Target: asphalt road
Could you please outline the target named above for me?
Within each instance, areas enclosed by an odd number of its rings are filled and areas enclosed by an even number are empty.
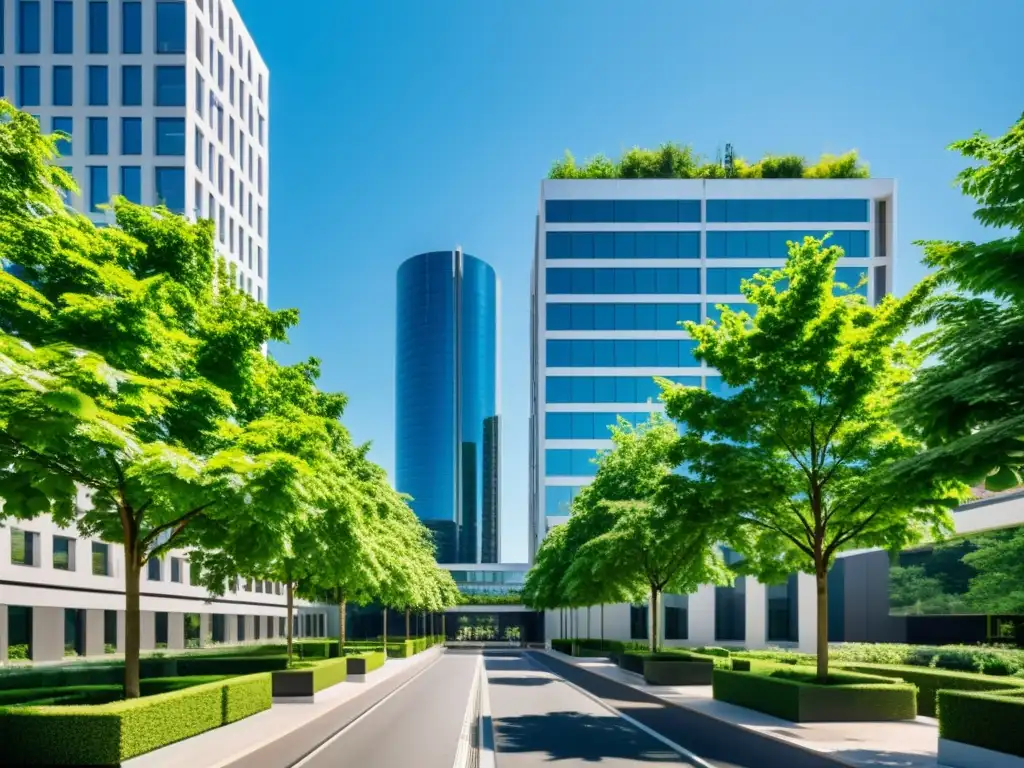
[[[304,768],[452,768],[479,657],[475,654],[447,654],[363,717],[350,725],[319,751],[300,764]]]
[[[604,768],[652,768],[659,766],[695,766],[700,765],[684,758],[653,737],[636,728],[538,665],[527,654],[511,653],[506,654],[488,653],[485,657],[497,765],[501,768],[539,768],[553,763],[570,768],[598,763]]]

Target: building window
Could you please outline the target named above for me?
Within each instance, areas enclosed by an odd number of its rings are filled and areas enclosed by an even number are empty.
[[[120,194],[130,201],[136,204],[141,204],[141,167],[137,166],[122,166],[120,170]]]
[[[104,155],[108,154],[108,118],[104,117],[90,117],[88,120],[88,133],[89,155]]]
[[[258,286],[257,287],[257,300],[259,303],[263,303],[263,294],[262,287]]]
[[[107,106],[109,101],[108,72],[108,67],[100,65],[90,65],[88,68],[88,102],[90,106]]]
[[[236,618],[236,630],[237,634],[236,638],[238,642],[242,642],[246,640],[245,627],[245,617],[239,614]]]
[[[134,65],[122,66],[122,97],[121,102],[123,106],[142,106],[142,71],[140,66]]]
[[[185,68],[178,66],[156,66],[155,71],[155,106],[184,106],[186,101]]]
[[[106,204],[109,200],[108,173],[108,168],[105,166],[88,166],[90,195],[89,202],[89,210],[96,213],[100,210],[99,206]]]
[[[135,117],[123,117],[121,121],[121,155],[140,155],[142,152],[142,119]]]
[[[161,562],[159,558],[151,558],[147,564],[147,578],[151,581],[161,581]]]
[[[261,278],[263,277],[263,263],[264,263],[262,247],[257,247],[257,276]]]
[[[40,2],[36,0],[18,0],[18,39],[17,52],[24,54],[40,54]]]
[[[182,583],[182,562],[181,558],[173,557],[171,559],[171,582],[178,583]]]
[[[156,197],[158,204],[164,205],[173,212],[184,213],[185,209],[185,173],[183,167],[156,167],[155,172]]]
[[[260,236],[263,236],[263,211],[262,206],[257,206],[257,231]]]
[[[201,117],[203,116],[204,91],[204,82],[201,73],[198,69],[195,74],[195,109],[197,114]]]
[[[104,647],[105,653],[117,653],[117,618],[118,612],[115,610],[104,610]]]
[[[265,131],[265,119],[260,115],[258,123],[258,140],[261,146],[265,146],[265,141],[264,137]]]
[[[122,54],[142,54],[142,2],[126,2],[122,3],[121,11],[122,17]]]
[[[204,143],[202,134],[199,128],[197,126],[194,131],[194,162],[198,170],[202,171],[203,167],[203,149]]]
[[[72,54],[74,41],[73,2],[69,0],[54,0],[53,7],[53,54]]]
[[[14,528],[10,528],[11,544],[11,564],[35,566],[38,559],[36,550],[39,543],[39,533]]]
[[[72,67],[68,66],[54,66],[52,72],[52,104],[55,106],[73,106],[73,82]]]
[[[75,569],[74,564],[74,547],[75,539],[56,535],[53,538],[53,569],[72,571]]]
[[[168,1],[164,0],[156,3],[156,53],[161,54],[181,54],[186,52],[186,6],[181,0]]]
[[[158,611],[154,613],[154,639],[156,648],[166,648],[168,641],[168,612]]]
[[[93,0],[89,2],[88,15],[88,26],[89,54],[107,54],[109,50],[109,39],[108,2],[104,0]]]
[[[68,139],[58,139],[57,144],[57,150],[62,157],[66,157],[71,156],[73,149],[71,137],[73,132],[73,119],[70,117],[54,117],[52,120],[52,128],[54,132],[59,132],[67,135]]]
[[[198,587],[202,585],[201,576],[201,567],[196,563],[189,562],[189,582],[190,586]]]
[[[185,156],[185,118],[156,118],[155,122],[156,128],[156,154],[167,156]]]
[[[18,107],[36,106],[40,106],[40,68],[37,66],[20,66],[18,69]]]
[[[648,639],[649,630],[648,621],[649,606],[645,605],[630,605],[630,637],[634,640],[644,640]]]
[[[93,541],[91,546],[92,556],[92,575],[105,576],[110,575],[109,550],[109,545],[105,543]]]

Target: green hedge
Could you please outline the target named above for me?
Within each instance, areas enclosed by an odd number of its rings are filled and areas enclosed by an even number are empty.
[[[87,765],[116,766],[125,760],[269,709],[271,705],[270,675],[261,674],[208,683],[190,688],[138,699],[85,707],[0,707],[0,742],[3,746],[4,759],[19,765]]]
[[[313,677],[313,689],[315,693],[342,682],[347,678],[347,660],[343,658],[337,658],[318,662],[312,669]]]
[[[386,656],[383,651],[373,651],[359,654],[357,654],[361,657],[366,659],[366,669],[368,673],[380,668],[385,664]]]
[[[29,706],[85,704],[91,705],[108,703],[122,699],[123,685],[115,685],[91,685],[49,688],[33,688],[6,690],[0,691],[0,706],[24,705]],[[227,679],[225,676],[195,676],[181,677],[144,679],[140,681],[140,692],[142,696],[151,696]]]
[[[918,686],[918,714],[931,717],[936,716],[936,697],[939,690],[948,690],[986,692],[1024,690],[1024,679],[999,677],[971,673],[932,669],[926,667],[861,664],[843,664],[841,668],[888,677],[901,679]]]
[[[1024,692],[1019,693],[1001,694],[943,690],[938,693],[939,719],[939,734],[942,738],[1024,758]]]
[[[716,668],[713,673],[713,694],[715,699],[762,712],[795,722],[883,721],[913,719],[916,714],[916,689],[911,685],[882,677],[847,672],[829,676],[833,684],[821,685],[812,682],[815,672],[812,668],[795,667],[790,670],[777,669],[767,673],[734,671]]]

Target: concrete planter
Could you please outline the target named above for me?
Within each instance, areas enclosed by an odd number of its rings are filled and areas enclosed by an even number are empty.
[[[1024,758],[956,741],[940,738],[938,744],[938,764],[952,768],[1024,768]]]
[[[712,661],[696,660],[645,660],[643,667],[644,681],[651,685],[672,686],[699,685],[711,685],[714,666]]]
[[[272,695],[274,699],[289,699],[299,701],[311,701],[315,693],[313,670],[303,671],[281,671],[272,673]]]

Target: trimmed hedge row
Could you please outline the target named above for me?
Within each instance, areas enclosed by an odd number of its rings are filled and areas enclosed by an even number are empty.
[[[1024,758],[1024,690],[997,694],[976,692],[942,690],[938,692],[939,732],[940,738],[963,743]]]
[[[884,677],[848,672],[830,676],[831,685],[823,685],[812,682],[816,671],[810,668],[795,667],[791,670],[778,670],[768,673],[746,672],[718,669],[713,671],[713,694],[715,699],[762,712],[793,722],[825,722],[884,721],[912,719],[916,716],[916,689],[911,685]]]
[[[123,685],[90,685],[70,687],[17,689],[0,691],[0,707],[17,705],[32,706],[73,705],[78,704],[87,705],[102,704],[120,700],[123,695]],[[140,681],[140,692],[142,696],[151,696],[227,679],[226,676],[209,676],[201,676],[145,679]]]
[[[923,667],[862,664],[841,664],[842,669],[868,673],[893,678],[901,679],[918,687],[918,714],[931,717],[937,716],[937,693],[941,690],[950,690],[979,692],[1020,691],[1024,694],[1024,679],[990,676],[974,673],[950,671]]]
[[[158,695],[94,706],[27,707],[21,706],[0,708],[0,737],[5,761],[21,765],[79,765],[116,766],[125,760],[269,709],[271,705],[270,675],[260,674],[209,683]]]

